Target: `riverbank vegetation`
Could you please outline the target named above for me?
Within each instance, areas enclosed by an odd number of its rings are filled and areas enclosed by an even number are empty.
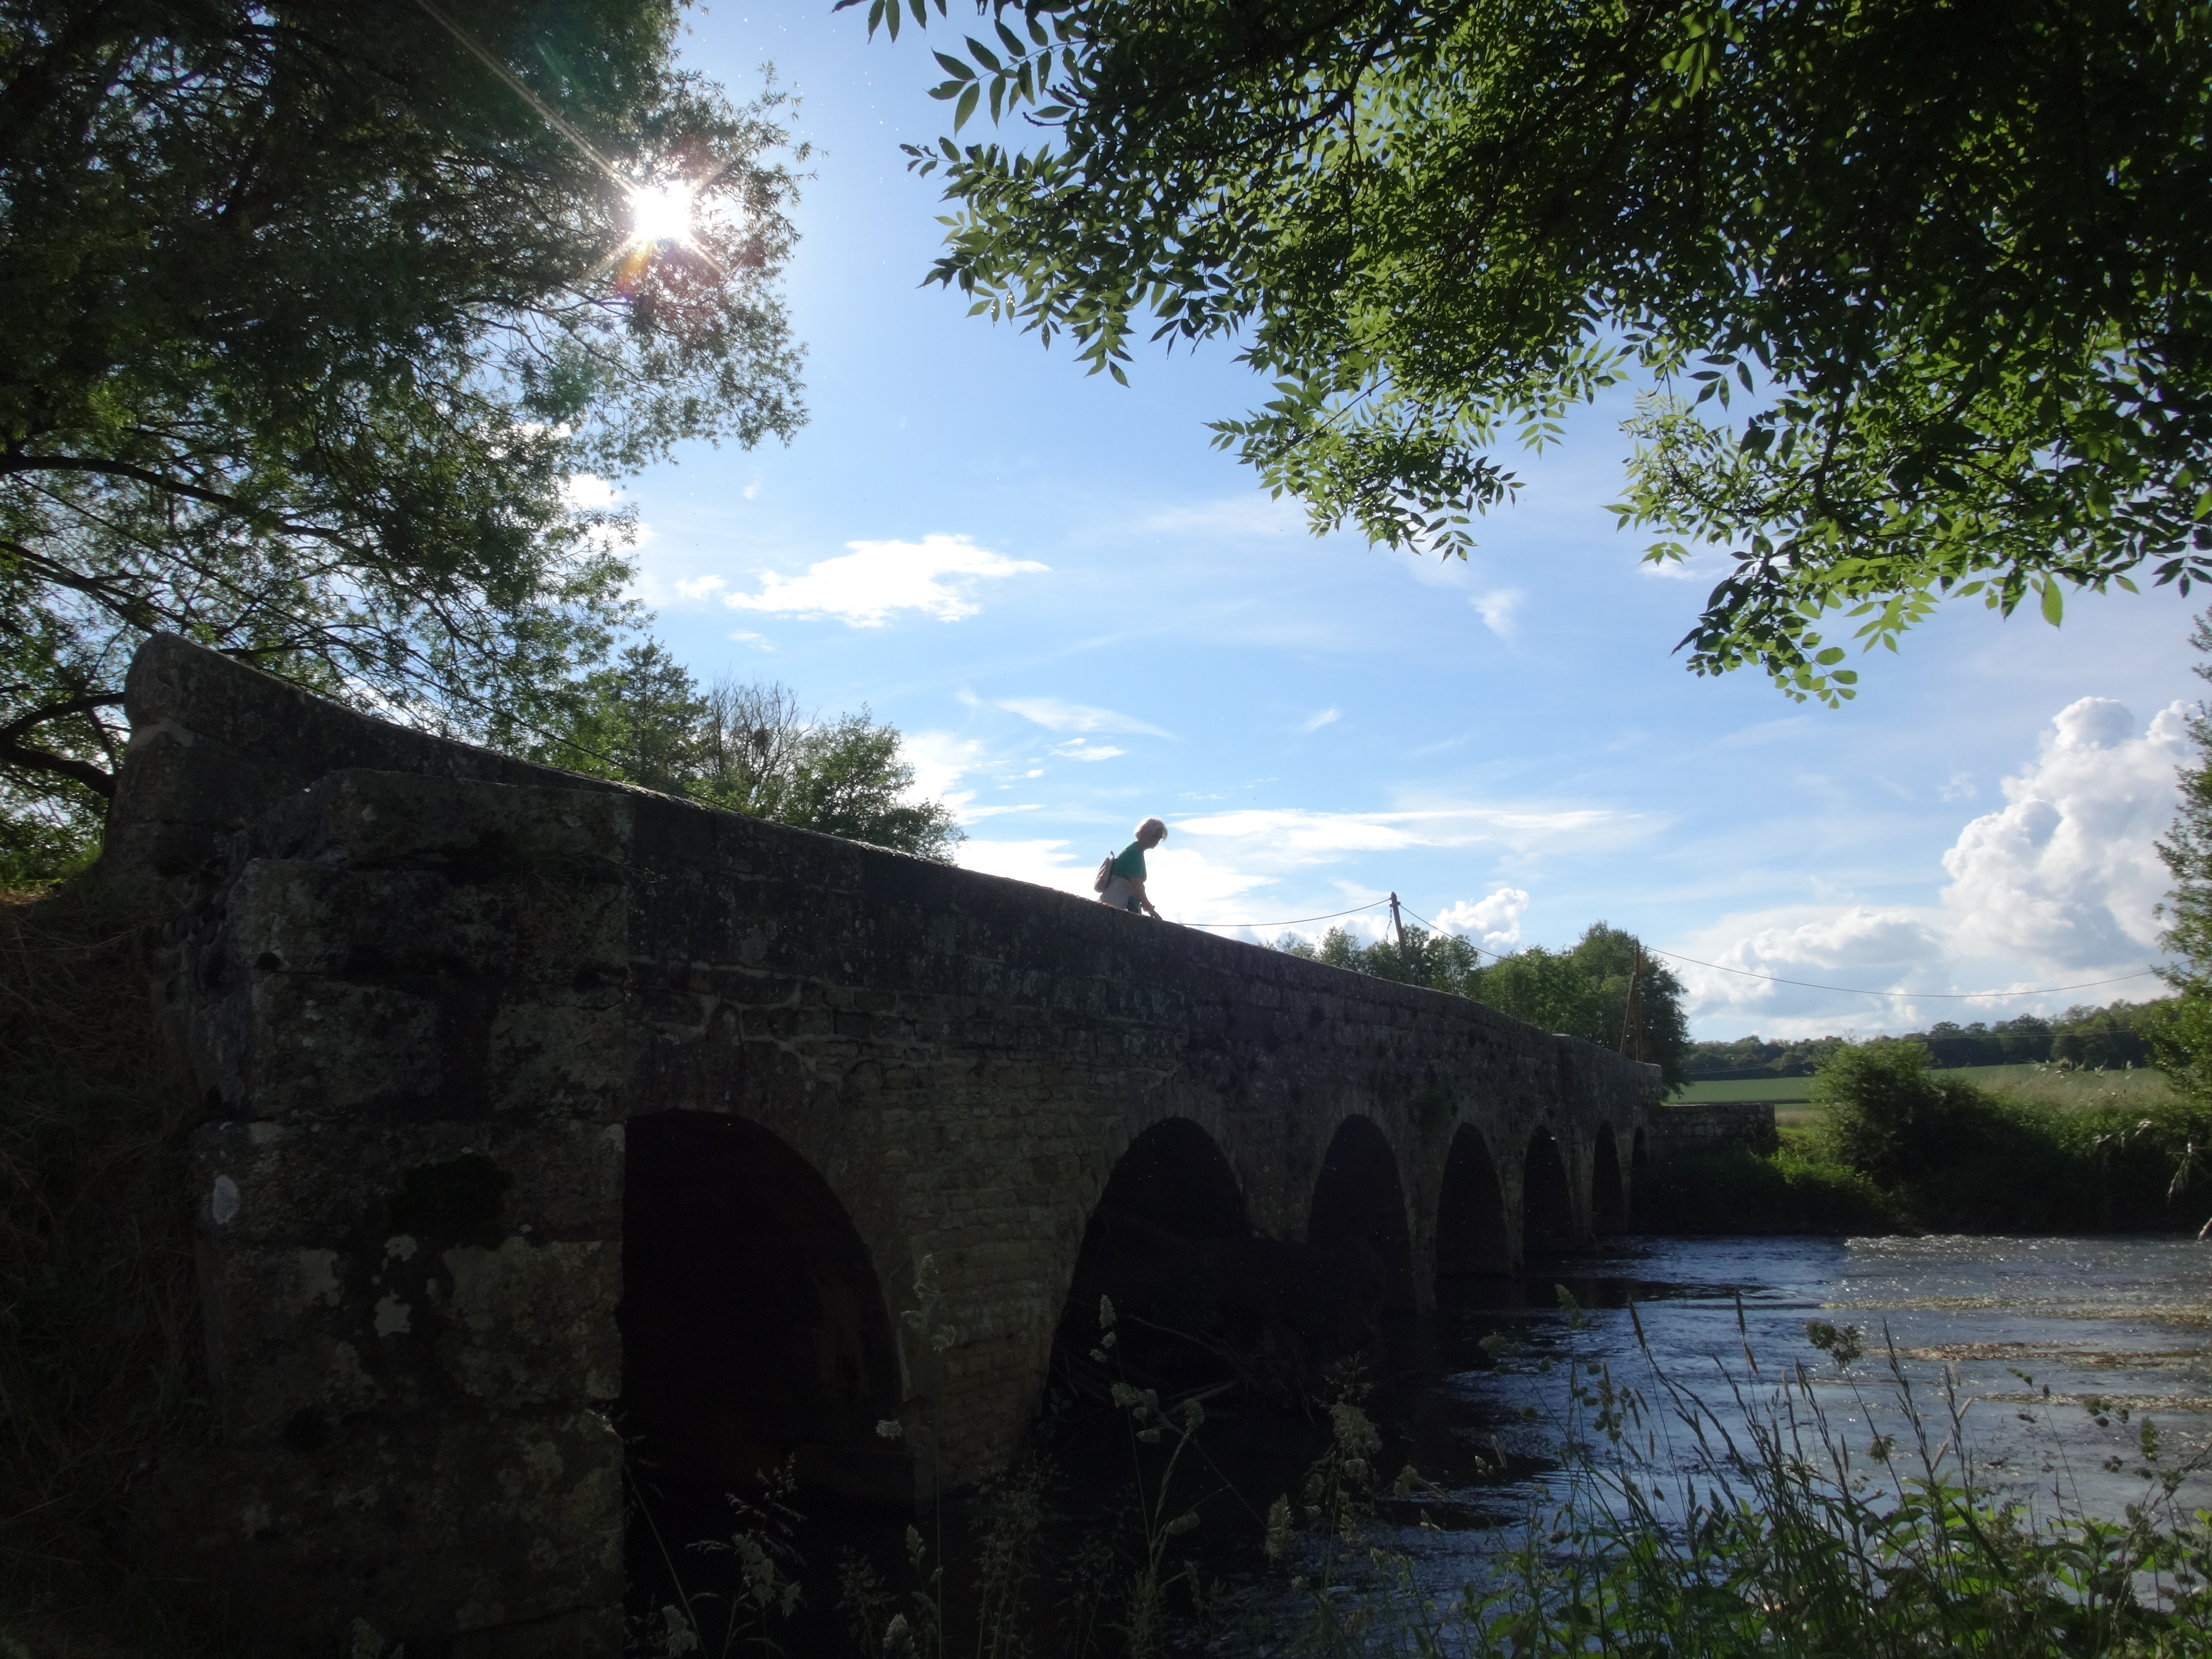
[[[1839,1048],[1813,1080],[1808,1125],[1787,1135],[1779,1151],[1764,1155],[1743,1149],[1685,1155],[1650,1166],[1638,1180],[1638,1224],[1663,1231],[1711,1231],[1719,1216],[1731,1232],[2197,1231],[2212,1213],[2212,1111],[2179,1094],[2087,1088],[2075,1095],[2060,1078],[2046,1091],[1986,1088],[1934,1066],[1919,1042],[1880,1040]]]

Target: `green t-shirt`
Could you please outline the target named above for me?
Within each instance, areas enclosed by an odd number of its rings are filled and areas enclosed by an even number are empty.
[[[1115,876],[1134,882],[1142,882],[1148,879],[1144,850],[1140,844],[1133,842],[1114,859],[1113,872]]]

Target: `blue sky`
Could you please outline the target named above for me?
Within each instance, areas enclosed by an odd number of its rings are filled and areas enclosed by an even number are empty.
[[[2149,842],[2172,817],[2180,702],[2195,698],[2188,603],[2170,593],[2077,599],[2063,629],[1960,605],[1863,669],[1863,695],[1840,712],[1789,702],[1760,678],[1692,679],[1671,655],[1718,567],[1655,575],[1603,507],[1620,493],[1624,403],[1585,411],[1554,450],[1519,459],[1521,501],[1480,526],[1481,550],[1464,566],[1309,535],[1295,504],[1273,502],[1209,442],[1204,423],[1255,403],[1262,389],[1222,350],[1139,360],[1123,389],[919,282],[939,244],[936,188],[906,173],[897,145],[940,132],[927,35],[867,42],[861,15],[810,5],[695,9],[683,58],[744,97],[769,61],[802,98],[799,130],[815,147],[787,297],[809,356],[810,423],[787,449],[696,451],[620,486],[641,517],[641,588],[662,636],[697,675],[778,678],[825,713],[866,706],[904,731],[927,787],[959,805],[969,866],[1085,892],[1096,862],[1149,812],[1172,826],[1151,885],[1165,914],[1187,923],[1273,922],[1346,909],[1395,890],[1412,909],[1496,947],[1569,942],[1600,917],[1686,957],[1794,980],[1923,993],[2070,985],[2137,971],[2154,957],[2151,909],[2165,884]],[[1699,1036],[1904,1029],[2154,993],[2154,981],[1988,1003],[1839,995],[1681,965]]]

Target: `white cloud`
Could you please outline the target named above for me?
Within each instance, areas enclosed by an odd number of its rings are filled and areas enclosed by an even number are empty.
[[[884,626],[896,611],[911,611],[948,623],[974,615],[981,608],[973,596],[976,582],[1048,570],[1042,562],[1012,558],[978,547],[966,536],[929,535],[918,543],[898,541],[852,541],[846,555],[815,563],[796,578],[763,572],[761,592],[729,592],[723,602],[732,608],[802,617],[836,618],[854,628]]]
[[[1620,842],[1657,826],[1641,816],[1595,808],[1544,809],[1452,803],[1413,810],[1379,812],[1329,812],[1296,809],[1240,809],[1186,820],[1175,826],[1180,832],[1245,843],[1253,854],[1290,864],[1309,864],[1346,853],[1390,851],[1419,847],[1554,846],[1570,839],[1589,843]]]
[[[1972,775],[1963,770],[1954,771],[1949,780],[1937,791],[1939,799],[1945,802],[1971,801],[1977,798],[1978,792]]]
[[[1520,939],[1520,921],[1530,902],[1529,893],[1519,888],[1501,887],[1480,902],[1457,901],[1433,918],[1446,931],[1474,935],[1483,948],[1501,953],[1510,950]]]
[[[760,650],[772,652],[775,649],[774,643],[765,636],[756,633],[740,630],[730,633],[726,637],[736,642],[747,645]]]
[[[725,586],[724,579],[717,575],[708,575],[702,577],[678,580],[674,585],[677,592],[684,599],[696,602],[703,602],[717,590]]]
[[[2060,712],[2042,739],[2035,763],[2002,784],[2008,806],[1969,823],[1942,861],[1953,881],[1942,893],[1964,953],[2017,956],[2058,968],[2103,965],[2154,951],[2157,928],[2152,911],[2171,884],[2153,843],[2171,824],[2177,802],[2176,769],[2187,759],[2186,708],[2178,702],[2160,711],[2140,735],[2126,707],[2110,699],[2082,698]]]
[[[1053,753],[1081,762],[1098,762],[1121,757],[1128,751],[1110,744],[1093,744],[1087,739],[1079,738],[1068,743],[1053,746]]]
[[[603,511],[611,509],[620,497],[620,491],[605,478],[589,473],[579,473],[569,476],[561,489],[565,504],[575,511]]]
[[[923,730],[907,734],[902,741],[902,756],[915,768],[914,793],[925,799],[949,796],[965,776],[987,764],[983,744],[941,730]]]
[[[2122,984],[2033,997],[1957,998],[1960,993],[2034,991],[2130,974],[2156,957],[2154,908],[2170,884],[2153,842],[2170,824],[2176,805],[2176,768],[2187,759],[2185,704],[2170,704],[2140,731],[2127,708],[2109,699],[2082,698],[2058,713],[2043,736],[2035,760],[2002,783],[2007,806],[1968,821],[1941,860],[1950,878],[1934,906],[1809,905],[1727,918],[1680,943],[1686,957],[1808,985],[1784,985],[1676,962],[1692,1012],[1702,1018],[1755,1013],[1769,1034],[1905,1029],[1941,1018],[2000,1018],[2110,996],[2147,994]],[[1811,985],[1919,994],[1881,999],[1844,996]]]
[[[741,493],[742,498],[748,501],[757,499],[763,487],[759,479],[755,479],[745,485]]]
[[[974,806],[967,804],[972,798],[972,793],[946,798],[956,807],[960,823],[964,824],[985,820],[998,816],[1043,810],[1041,802],[1000,805]]]
[[[1057,697],[1002,699],[995,705],[1049,730],[1083,732],[1133,733],[1168,738],[1172,735],[1160,728],[1109,709],[1068,702]]]
[[[1303,734],[1310,733],[1339,720],[1341,713],[1334,705],[1316,712],[1299,725],[1295,730]]]
[[[1668,965],[1685,983],[1692,1006],[1701,1013],[1753,1007],[1793,1007],[1823,1000],[1800,994],[1806,988],[1786,988],[1774,981],[1792,979],[1881,991],[1946,989],[1948,942],[1935,915],[1919,908],[1852,905],[1832,910],[1808,908],[1729,919],[1714,932],[1734,932],[1725,943],[1705,944],[1693,940],[1683,947],[1685,956],[1717,967],[1675,958]],[[1887,1020],[1895,1008],[1872,1009]]]
[[[1091,883],[1097,862],[1095,858],[1087,864],[1066,852],[1069,843],[1061,840],[994,841],[970,837],[956,850],[956,860],[961,867],[1020,880],[1061,890],[1092,896]]]
[[[1514,630],[1515,615],[1527,597],[1522,589],[1506,588],[1472,596],[1469,602],[1481,617],[1486,627],[1499,638],[1510,638]]]

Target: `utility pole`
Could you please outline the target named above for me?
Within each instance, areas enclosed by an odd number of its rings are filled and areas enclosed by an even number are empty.
[[[1389,896],[1392,923],[1396,934],[1401,964],[1409,971],[1411,965],[1407,956],[1399,897],[1393,890]]]
[[[1639,983],[1642,962],[1640,941],[1636,946],[1624,1010],[1624,1024],[1620,1052],[1625,1056],[1641,1060],[1643,1046],[1640,1018]]]

